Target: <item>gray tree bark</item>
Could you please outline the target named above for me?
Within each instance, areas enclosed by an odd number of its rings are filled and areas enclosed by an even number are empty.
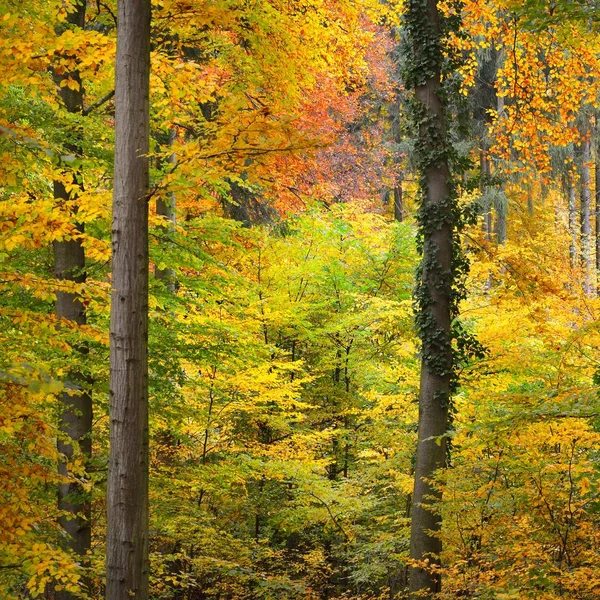
[[[452,359],[451,337],[453,229],[450,171],[447,155],[441,150],[448,148],[445,108],[441,98],[441,50],[432,50],[432,46],[440,43],[441,31],[436,0],[411,0],[408,9],[408,19],[416,24],[411,41],[415,57],[427,57],[427,74],[415,86],[415,96],[422,116],[418,145],[423,148],[420,158],[422,179],[425,189],[420,211],[423,234],[423,265],[419,291],[419,320],[422,345],[418,438],[412,511],[410,554],[412,559],[421,563],[410,568],[409,594],[411,598],[429,597],[441,589],[440,575],[427,566],[439,563],[442,545],[439,536],[441,522],[434,506],[441,494],[430,482],[437,470],[445,466]]]
[[[59,423],[60,436],[57,441],[57,449],[64,459],[59,461],[58,472],[67,479],[69,471],[69,462],[73,459],[77,447],[87,461],[91,456],[92,402],[87,386],[88,382],[85,374],[74,368],[68,372],[64,382],[65,390],[60,394]],[[58,522],[66,533],[65,546],[79,557],[79,562],[84,563],[91,546],[90,505],[90,495],[77,479],[58,485],[58,508],[63,513]],[[85,282],[85,252],[80,238],[53,242],[54,272],[56,279],[79,283]],[[62,102],[67,111],[74,114],[83,114],[84,92],[79,70],[66,71],[59,63],[52,72]],[[80,295],[66,292],[58,292],[55,307],[57,317],[82,325],[86,324],[86,312]],[[72,11],[67,14],[67,27],[83,28],[85,24],[86,3],[82,1],[74,6]],[[56,179],[53,184],[54,199],[59,205],[78,198],[76,192],[67,193],[64,183]],[[66,146],[67,154],[81,155],[81,131],[70,132],[70,139]],[[61,82],[69,78],[79,83],[79,89],[75,90],[60,86]],[[56,593],[57,600],[72,600],[76,595],[63,590]],[[71,175],[82,184],[80,174],[64,166],[64,172]],[[84,355],[88,352],[84,345],[74,349]],[[77,232],[84,233],[83,223],[75,226]],[[55,30],[59,36],[66,27],[62,25]],[[86,589],[90,583],[85,577],[81,586]],[[76,221],[76,209],[71,217]]]
[[[595,185],[594,189],[595,193],[595,255],[596,277],[596,293],[600,296],[600,112],[596,110],[595,117],[594,137],[595,157],[595,164],[594,173]]]
[[[106,600],[148,600],[148,379],[148,269],[149,107],[150,32],[150,0],[119,0],[117,44],[115,108],[115,160],[112,237],[112,285],[110,339],[110,452],[107,497],[107,569]]]
[[[392,139],[394,146],[393,158],[396,169],[396,178],[392,192],[394,205],[393,204],[394,220],[401,223],[404,219],[403,188],[403,182],[404,176],[401,165],[402,157],[399,148],[403,141],[402,132],[400,125],[401,115],[401,100],[400,91],[396,91],[391,112],[392,118]]]
[[[581,146],[581,201],[580,208],[581,230],[581,260],[584,279],[583,283],[584,291],[589,296],[592,292],[592,251],[591,228],[590,215],[591,217],[591,194],[590,175],[591,145],[589,127],[583,133],[585,137]]]
[[[394,220],[401,223],[404,219],[403,194],[402,180],[402,174],[399,174],[393,190],[394,210]]]
[[[480,162],[481,178],[480,189],[483,197],[485,198],[490,186],[491,172],[489,155],[489,150],[485,142],[480,152]],[[486,204],[485,206],[482,206],[483,218],[483,230],[487,241],[492,241],[493,226],[492,223],[492,208],[490,204]],[[487,203],[488,198],[486,198]]]
[[[563,190],[566,197],[568,210],[568,225],[570,240],[569,250],[570,260],[570,264],[573,269],[577,266],[578,247],[579,227],[577,221],[576,194],[575,186],[574,157],[574,153],[571,149],[568,156],[570,164],[568,169],[563,174]]]
[[[492,241],[493,236],[492,209],[492,196],[491,173],[492,169],[490,151],[490,144],[488,140],[488,129],[491,122],[490,110],[497,107],[497,98],[495,84],[498,67],[498,53],[493,49],[489,55],[481,60],[477,71],[476,82],[472,95],[473,111],[472,115],[474,130],[480,141],[480,189],[482,198],[481,211],[483,218],[483,230],[488,241]]]
[[[508,209],[506,195],[503,193],[497,197],[495,205],[496,214],[495,227],[496,240],[499,245],[503,245],[506,240],[507,234],[507,217]],[[504,111],[504,98],[498,95],[497,100],[497,108],[498,118],[502,118]],[[500,64],[504,53],[501,51],[498,56],[498,64]],[[504,193],[504,185],[500,184],[500,190]]]
[[[577,258],[577,242],[578,238],[577,225],[576,195],[574,181],[573,182],[574,176],[572,172],[567,175],[568,214],[569,220],[570,244],[569,250],[571,267],[575,269]]]

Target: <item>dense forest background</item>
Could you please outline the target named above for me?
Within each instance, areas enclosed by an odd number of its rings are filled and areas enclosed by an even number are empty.
[[[149,501],[150,598],[165,600],[366,600],[406,598],[421,362],[413,298],[419,255],[419,134],[406,75],[411,57],[403,13],[414,3],[361,0],[159,0],[152,5],[150,90]],[[600,49],[597,5],[590,1],[438,2],[445,28],[443,81],[448,95],[448,135],[461,165],[457,201],[465,220],[459,243],[469,264],[455,353],[458,384],[453,394],[446,466],[431,481],[439,494],[442,588],[437,598],[592,600],[600,597],[600,298]],[[0,598],[103,598],[106,573],[106,490],[109,449],[109,335],[117,8],[114,0],[0,0],[0,571]]]

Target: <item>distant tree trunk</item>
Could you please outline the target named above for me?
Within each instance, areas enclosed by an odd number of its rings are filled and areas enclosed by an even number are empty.
[[[491,175],[490,163],[488,155],[489,151],[485,143],[483,147],[480,151],[480,164],[481,176],[480,189],[484,203],[481,208],[484,217],[483,224],[483,230],[488,241],[492,241],[492,235],[493,231],[492,226],[492,214],[491,207],[489,203],[489,195],[487,194]]]
[[[148,403],[148,248],[149,128],[150,0],[118,0],[115,112],[115,161],[112,234],[112,284],[110,340],[110,453],[107,498],[107,565],[106,600],[146,600],[148,596]]]
[[[488,130],[491,123],[491,110],[496,107],[497,99],[495,85],[498,66],[498,53],[493,49],[487,57],[480,61],[477,73],[475,86],[472,92],[472,116],[474,129],[480,141],[480,186],[481,198],[480,213],[483,217],[483,229],[487,240],[491,242],[493,235],[491,193],[492,189],[491,180],[491,171],[490,144],[488,138]]]
[[[532,217],[534,216],[535,212],[534,198],[530,184],[527,184],[527,204],[528,214]]]
[[[388,116],[390,143],[391,141],[391,151],[386,161],[386,166],[392,169],[395,175],[394,183],[392,189],[386,188],[384,196],[384,204],[388,203],[391,197],[393,201],[393,214],[395,222],[402,222],[405,216],[403,202],[403,179],[402,164],[404,156],[401,149],[404,138],[402,133],[401,122],[402,104],[403,100],[402,95],[403,86],[401,82],[402,76],[399,67],[400,62],[399,55],[402,51],[402,46],[400,42],[401,36],[399,28],[393,28],[390,32],[391,37],[394,41],[393,49],[389,56],[392,65],[396,65],[397,70],[391,75],[395,86],[393,97],[389,103],[387,112]]]
[[[403,194],[402,180],[403,181],[401,174],[399,174],[395,185],[393,190],[394,208],[394,220],[401,223],[404,219]]]
[[[156,200],[156,209],[157,215],[165,217],[166,221],[165,231],[170,234],[174,234],[176,222],[176,202],[175,195],[171,193],[167,201],[160,198]],[[159,269],[158,266],[155,270],[155,277],[164,282],[167,288],[171,293],[175,293],[175,271],[171,268]],[[176,138],[176,133],[173,128],[169,134],[169,145],[172,146]],[[172,152],[169,158],[169,163],[174,165],[176,160],[175,156]]]
[[[402,161],[402,155],[399,149],[403,141],[402,131],[400,126],[401,102],[400,91],[396,91],[391,113],[392,117],[392,140],[394,145],[393,158],[396,175],[393,191],[394,213],[394,220],[401,223],[404,219],[403,190],[403,180],[404,178],[401,165]]]
[[[495,198],[495,208],[496,218],[494,228],[497,243],[501,245],[505,243],[507,235],[507,211],[506,198],[504,192]],[[501,186],[501,191],[503,192],[503,186]]]
[[[67,459],[59,462],[58,471],[67,479],[70,462],[74,455],[76,445],[87,461],[91,456],[92,402],[86,387],[88,382],[85,375],[75,368],[70,370],[65,381],[65,391],[60,394],[59,427],[61,435],[57,442],[58,451]],[[59,518],[61,526],[66,533],[65,543],[84,563],[91,546],[90,507],[90,495],[77,479],[66,483],[60,483],[58,489],[58,509],[65,514]],[[85,252],[78,234],[83,234],[83,224],[79,223],[74,226],[77,233],[74,239],[55,241],[53,245],[55,277],[59,280],[81,283],[85,282]],[[84,93],[79,70],[67,70],[59,61],[53,70],[54,80],[58,87],[60,97],[67,111],[74,114],[82,114]],[[68,292],[57,292],[56,314],[59,319],[66,319],[80,325],[86,324],[86,312],[80,295]],[[85,24],[86,3],[80,1],[67,16],[67,26],[83,28]],[[54,198],[59,205],[77,199],[77,192],[68,193],[62,180],[56,180],[53,184]],[[75,129],[66,145],[67,152],[77,155],[81,154],[81,132]],[[78,184],[83,185],[79,173],[64,167],[63,174],[72,177]],[[57,600],[70,600],[75,598],[75,594],[63,590],[56,593]],[[78,83],[76,90],[60,84],[68,78]],[[75,349],[82,354],[88,353],[86,346],[80,346]],[[59,35],[67,28],[62,25],[55,28]],[[87,589],[89,581],[83,580],[83,587]],[[76,221],[76,208],[71,216]]]
[[[584,137],[581,147],[581,204],[580,208],[581,230],[581,257],[584,279],[584,292],[589,296],[592,292],[592,258],[591,225],[590,221],[591,211],[591,198],[590,171],[591,147],[589,127],[586,127],[583,133]]]
[[[596,268],[597,294],[600,295],[600,111],[596,111],[595,116],[594,141],[595,151],[595,211],[595,262]]]
[[[272,222],[275,214],[273,209],[255,192],[242,185],[235,181],[229,181],[231,200],[224,198],[224,209],[228,217],[242,223],[246,227],[250,227],[257,224],[264,224]],[[242,173],[241,178],[243,180],[247,179],[247,173]]]
[[[438,535],[441,525],[440,517],[436,514],[434,505],[440,497],[439,491],[430,482],[437,470],[445,466],[452,363],[451,333],[453,232],[454,221],[450,172],[447,155],[448,141],[445,109],[441,96],[441,68],[442,62],[440,18],[436,0],[410,0],[406,17],[409,40],[412,45],[412,75],[417,105],[416,111],[419,122],[418,158],[424,188],[419,215],[423,246],[422,273],[417,292],[417,322],[422,343],[418,440],[412,513],[410,557],[422,564],[411,567],[409,591],[411,598],[429,597],[441,589],[440,576],[421,561],[428,561],[431,566],[440,562],[441,541]]]
[[[578,237],[577,232],[577,221],[576,198],[575,186],[572,172],[568,176],[567,190],[568,198],[569,224],[570,238],[570,250],[569,248],[571,265],[574,269],[576,265],[577,259],[577,241]]]
[[[569,168],[563,175],[563,187],[567,202],[568,212],[568,225],[570,241],[569,248],[570,264],[572,269],[576,268],[577,264],[578,250],[578,241],[579,227],[577,221],[576,196],[575,186],[574,158],[574,154],[571,150],[569,154],[570,162]]]
[[[542,207],[544,207],[546,203],[547,195],[548,197],[548,186],[544,179],[544,175],[540,175],[540,198]]]
[[[495,209],[496,217],[494,231],[495,229],[496,240],[499,245],[503,245],[506,240],[507,234],[507,215],[508,209],[506,197],[503,184],[501,184],[500,189],[502,193],[497,196],[495,202]],[[504,98],[500,96],[497,96],[497,108],[498,118],[501,119],[504,111]],[[502,58],[502,52],[500,52],[498,57],[499,65]]]

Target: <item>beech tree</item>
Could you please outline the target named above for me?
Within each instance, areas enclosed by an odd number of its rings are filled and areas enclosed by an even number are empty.
[[[589,295],[593,293],[592,277],[593,275],[592,258],[591,209],[592,211],[590,166],[591,158],[591,129],[588,115],[583,115],[584,122],[581,128],[580,165],[580,214],[581,236],[581,261],[584,274],[584,292]]]
[[[594,151],[594,182],[595,218],[595,258],[596,282],[596,294],[600,296],[600,121],[600,114],[598,110],[594,110],[594,126],[592,130]]]
[[[66,480],[58,485],[58,509],[65,512],[60,516],[60,523],[67,535],[66,540],[67,546],[81,557],[85,557],[91,546],[91,533],[90,518],[91,514],[90,495],[78,479],[72,477],[67,481],[69,463],[76,451],[74,446],[78,445],[81,452],[89,460],[91,452],[92,402],[85,375],[75,368],[68,373],[64,391],[60,395],[59,429],[62,435],[57,439],[58,450],[65,459],[59,461],[59,472]],[[78,283],[85,282],[85,252],[81,238],[84,228],[83,224],[77,222],[76,205],[73,210],[74,234],[71,238],[55,240],[53,244],[55,277],[59,280],[66,280]],[[79,70],[66,67],[73,57],[65,54],[58,56],[53,67],[53,75],[58,88],[60,97],[68,113],[82,115],[84,108],[84,90]],[[86,310],[79,294],[59,290],[56,295],[56,314],[59,319],[66,319],[80,325],[86,325]],[[77,198],[77,191],[82,185],[80,174],[76,170],[65,167],[52,185],[55,202],[65,205]],[[82,1],[73,5],[73,10],[66,15],[66,27],[83,28],[85,23],[86,3]],[[67,153],[74,156],[81,155],[81,132],[75,124],[75,131],[68,132],[69,140],[64,147]],[[65,590],[59,593],[60,598],[74,598],[73,593]],[[69,179],[73,182],[72,191],[68,193],[66,183]],[[86,353],[87,349],[85,345],[79,345],[79,352]],[[65,26],[57,27],[57,33],[61,33]]]
[[[149,117],[150,25],[150,0],[119,0],[118,18],[115,102],[115,157],[112,236],[112,278],[110,344],[110,454],[107,499],[107,571],[106,600],[144,599],[148,597],[148,271]]]

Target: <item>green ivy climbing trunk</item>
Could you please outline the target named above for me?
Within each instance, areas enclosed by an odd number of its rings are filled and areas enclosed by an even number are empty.
[[[422,344],[418,441],[413,498],[410,553],[414,562],[410,574],[409,594],[411,598],[429,597],[440,590],[440,576],[432,566],[439,563],[441,544],[439,536],[441,521],[434,508],[440,492],[430,483],[437,470],[444,466],[446,457],[446,439],[453,365],[451,338],[451,322],[454,309],[453,270],[455,215],[456,209],[450,175],[449,157],[451,152],[447,134],[445,105],[441,95],[442,47],[442,31],[436,0],[410,0],[406,20],[409,48],[407,82],[414,90],[413,112],[418,131],[416,150],[421,186],[421,204],[419,208],[420,241],[422,246],[421,276],[416,290],[417,324]]]
[[[148,595],[148,280],[149,94],[150,44],[150,0],[118,0],[118,11],[115,108],[115,162],[112,237],[112,285],[110,339],[110,452],[107,498],[107,568],[106,600],[146,600]]]

